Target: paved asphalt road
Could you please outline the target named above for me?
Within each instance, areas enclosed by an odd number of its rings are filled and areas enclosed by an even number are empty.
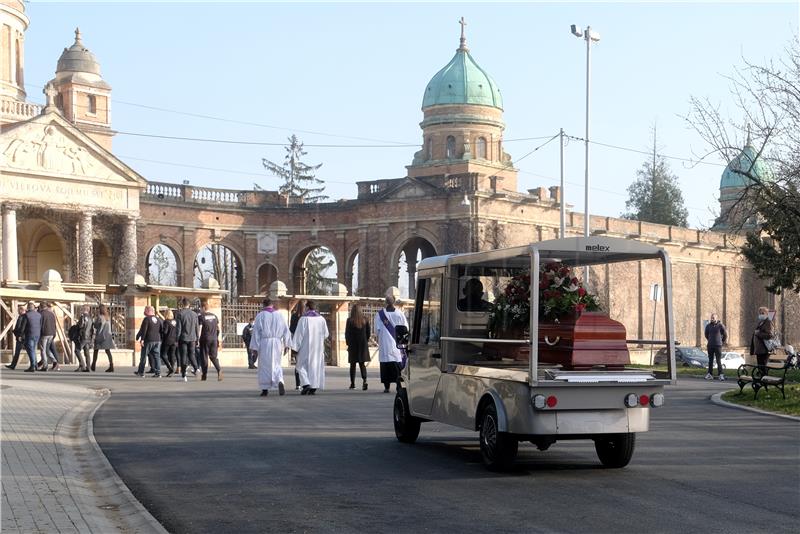
[[[591,442],[558,442],[545,453],[521,444],[518,469],[506,474],[489,473],[481,465],[476,434],[436,423],[424,423],[418,444],[408,446],[395,441],[391,420],[392,394],[383,394],[376,380],[368,392],[346,390],[345,371],[328,369],[328,389],[313,397],[300,396],[292,389],[283,397],[259,398],[254,371],[230,370],[223,381],[178,383],[170,379],[140,379],[124,373],[90,375],[67,373],[36,374],[36,379],[77,381],[111,387],[113,394],[95,416],[95,435],[104,452],[133,493],[169,531],[178,533],[225,532],[614,532],[795,532],[800,522],[800,423],[713,405],[709,395],[734,386],[688,378],[667,391],[667,405],[653,412],[650,432],[637,436],[637,449],[629,467],[619,470],[601,468]]]

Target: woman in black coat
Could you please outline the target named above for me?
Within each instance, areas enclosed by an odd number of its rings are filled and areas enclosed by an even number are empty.
[[[346,324],[345,338],[348,349],[348,360],[350,364],[350,379],[351,381],[349,389],[355,389],[355,368],[357,363],[360,368],[361,376],[363,381],[362,390],[368,390],[365,362],[370,361],[368,342],[371,334],[369,321],[365,317],[359,304],[354,304]]]

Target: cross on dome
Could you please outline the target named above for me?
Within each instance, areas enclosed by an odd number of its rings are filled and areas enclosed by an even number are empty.
[[[466,46],[465,27],[467,24],[464,17],[462,16],[459,21],[459,23],[461,26],[461,30],[460,43],[459,50],[468,50]]]

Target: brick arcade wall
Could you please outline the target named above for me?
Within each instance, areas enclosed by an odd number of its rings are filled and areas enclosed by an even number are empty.
[[[145,272],[147,252],[158,242],[168,246],[178,255],[182,284],[191,285],[193,261],[199,250],[208,243],[220,243],[234,251],[243,268],[244,294],[257,293],[257,269],[266,262],[275,266],[280,280],[286,283],[291,294],[303,292],[295,282],[306,253],[316,246],[327,246],[336,257],[338,281],[351,289],[352,260],[358,253],[359,295],[382,295],[388,285],[398,285],[398,259],[405,246],[414,240],[427,242],[437,254],[495,249],[559,237],[559,212],[556,202],[541,189],[528,194],[472,192],[470,207],[462,205],[462,191],[405,198],[401,195],[286,207],[276,200],[271,203],[257,197],[259,192],[228,192],[231,202],[192,200],[185,189],[182,194],[158,198],[152,195],[142,196],[139,226],[139,272]],[[664,247],[672,261],[676,337],[683,345],[704,345],[702,321],[715,311],[729,327],[731,346],[744,347],[749,341],[749,330],[757,305],[773,303],[738,252],[738,238],[712,232],[680,228],[607,217],[592,217],[591,228],[594,234],[639,239]],[[651,338],[653,305],[649,298],[650,284],[661,281],[661,270],[655,261],[592,268],[592,285],[613,317],[624,323],[631,337]],[[278,234],[277,253],[268,256],[257,252],[257,233],[266,231]],[[567,236],[583,234],[583,214],[567,212]],[[663,338],[663,303],[656,310],[655,339]],[[797,297],[787,296],[780,311],[796,313],[800,307]],[[800,331],[795,323],[783,321],[786,332],[800,341]]]

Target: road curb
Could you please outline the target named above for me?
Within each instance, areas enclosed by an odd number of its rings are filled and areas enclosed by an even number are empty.
[[[740,405],[728,402],[721,398],[725,392],[720,392],[711,396],[711,401],[715,404],[731,408],[738,409],[771,416],[787,419],[800,422],[800,417],[793,416],[785,414],[779,414],[747,406]]]
[[[134,513],[126,513],[122,519],[128,523],[128,528],[124,531],[141,532],[149,531],[160,534],[168,534],[167,530],[158,522],[132,493],[115,470],[97,442],[94,435],[94,417],[99,408],[111,397],[111,391],[106,388],[95,390],[97,395],[102,397],[90,412],[86,421],[87,437],[89,442],[95,453],[95,457],[103,464],[100,468],[107,478],[105,482],[113,485],[117,491],[118,499],[124,501],[124,506]]]

